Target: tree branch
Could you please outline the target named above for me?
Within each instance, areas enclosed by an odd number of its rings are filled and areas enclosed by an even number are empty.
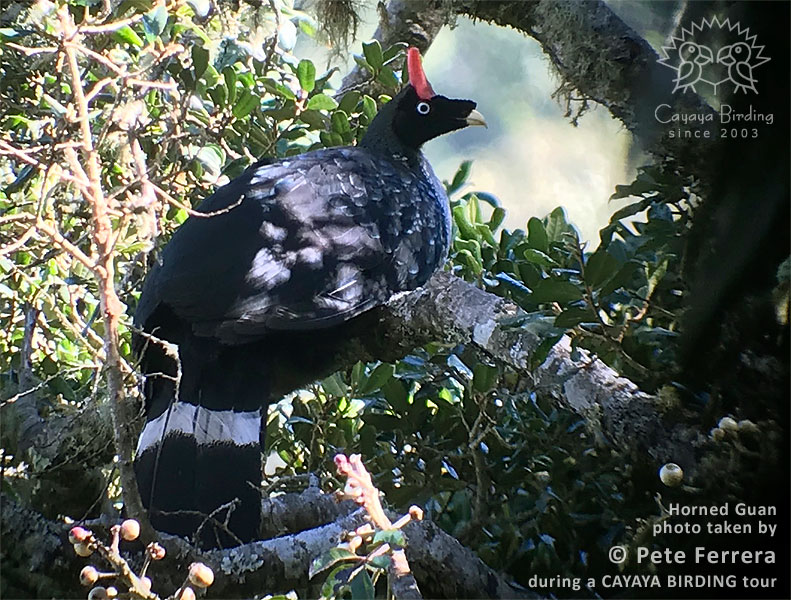
[[[536,0],[526,2],[471,0],[453,4],[458,13],[502,26],[513,27],[538,41],[563,80],[559,93],[568,95],[574,90],[604,106],[636,136],[646,150],[658,156],[671,156],[690,173],[700,176],[709,167],[701,150],[701,140],[694,138],[668,138],[669,129],[655,118],[656,106],[665,103],[672,107],[671,112],[714,113],[712,109],[694,93],[673,94],[672,71],[658,63],[658,55],[644,39],[627,25],[601,0],[568,1]],[[711,124],[690,124],[693,129],[711,128]]]
[[[384,49],[398,42],[404,42],[419,49],[424,54],[428,49],[442,26],[446,24],[449,13],[448,8],[442,8],[441,3],[410,0],[390,0],[385,8],[380,3],[378,27],[373,37],[380,42]],[[349,89],[367,85],[366,93],[376,93],[377,82],[373,81],[366,83],[370,78],[369,72],[357,64],[343,80],[340,94]]]
[[[538,41],[563,81],[556,95],[566,99],[570,117],[573,113],[571,94],[576,91],[581,95],[577,109],[584,111],[584,102],[591,100],[603,105],[631,131],[645,150],[661,157],[670,156],[688,173],[700,177],[706,174],[711,165],[706,159],[708,153],[701,152],[701,140],[693,137],[669,137],[669,128],[657,120],[655,114],[658,104],[670,105],[669,113],[711,114],[714,110],[694,93],[673,94],[673,71],[659,64],[656,52],[641,36],[624,23],[603,0],[568,1],[548,0],[460,0],[448,5],[441,2],[418,2],[407,0],[390,0],[380,12],[380,24],[374,36],[385,48],[397,42],[406,42],[426,52],[443,25],[455,14],[518,30]],[[368,76],[365,70],[356,65],[343,81],[341,90],[362,85]],[[691,130],[711,130],[712,123],[689,123],[686,127]],[[369,82],[367,92],[374,91],[375,83]]]
[[[93,229],[92,241],[97,253],[97,261],[93,270],[98,282],[102,315],[104,321],[105,363],[118,462],[119,471],[125,506],[129,515],[141,523],[144,541],[150,541],[156,536],[148,520],[140,498],[133,469],[134,434],[129,425],[135,420],[137,412],[133,403],[125,397],[118,335],[119,323],[125,309],[116,292],[114,285],[114,241],[112,224],[102,186],[100,157],[94,147],[89,114],[89,105],[83,90],[82,75],[78,65],[74,40],[79,33],[65,4],[58,12],[62,39],[79,123],[84,161],[87,165],[87,185],[79,187],[91,208]],[[83,170],[76,157],[73,148],[67,148],[65,152],[77,169],[80,176]]]
[[[314,487],[300,494],[290,494],[264,502],[264,513],[287,512],[289,521],[300,526],[296,531],[274,539],[255,542],[231,549],[201,552],[179,537],[163,535],[161,543],[167,550],[166,557],[148,571],[156,589],[176,589],[181,585],[186,569],[192,562],[202,561],[212,568],[216,576],[211,592],[213,597],[251,597],[257,594],[295,589],[300,597],[317,597],[317,588],[306,589],[306,576],[313,559],[338,544],[344,532],[353,531],[365,523],[364,510],[358,510],[353,502],[338,503],[329,495],[322,494]],[[8,585],[35,585],[43,596],[70,597],[79,592],[77,573],[84,564],[65,537],[71,525],[51,522],[2,494],[0,498],[0,526],[5,548],[4,571],[13,577]],[[522,590],[512,587],[498,574],[487,566],[472,552],[431,522],[413,521],[404,528],[408,543],[406,552],[409,562],[429,597],[532,597]],[[277,507],[268,506],[273,501]]]
[[[623,377],[584,349],[578,349],[572,357],[570,338],[566,337],[553,347],[546,359],[537,369],[531,369],[531,358],[543,339],[529,326],[511,327],[506,324],[523,312],[511,302],[482,290],[446,272],[437,273],[421,290],[391,302],[383,313],[381,332],[369,338],[384,336],[383,348],[369,348],[372,354],[385,353],[388,346],[402,351],[428,341],[441,340],[447,343],[471,343],[500,362],[532,376],[535,388],[554,397],[560,404],[584,417],[598,429],[620,450],[638,455],[646,455],[663,462],[670,460],[684,465],[685,471],[694,470],[694,446],[701,442],[698,432],[680,425],[668,426],[662,421],[663,405],[658,398],[640,391],[634,383]]]

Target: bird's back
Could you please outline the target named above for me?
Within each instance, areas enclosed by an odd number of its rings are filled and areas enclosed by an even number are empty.
[[[198,516],[241,496],[243,501],[231,517],[232,531],[250,531],[241,541],[255,538],[257,524],[252,507],[258,502],[252,487],[260,481],[259,411],[273,400],[270,391],[274,376],[308,383],[324,374],[335,347],[343,341],[343,325],[368,309],[383,304],[395,293],[418,288],[445,260],[450,234],[447,198],[426,161],[387,157],[361,148],[337,148],[257,164],[207,199],[173,236],[146,282],[135,317],[136,325],[146,333],[138,337],[145,379],[147,424],[138,447],[138,468],[142,499],[151,509],[155,527],[188,536],[205,520]],[[236,541],[204,524],[203,541],[209,545],[229,545]],[[239,484],[217,478],[216,471],[229,466],[251,474]],[[157,338],[179,346],[179,363],[172,355]]]

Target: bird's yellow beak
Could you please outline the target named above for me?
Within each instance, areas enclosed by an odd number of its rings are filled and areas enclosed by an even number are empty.
[[[472,126],[483,126],[488,128],[488,126],[483,115],[476,110],[472,110],[466,118],[467,125]]]

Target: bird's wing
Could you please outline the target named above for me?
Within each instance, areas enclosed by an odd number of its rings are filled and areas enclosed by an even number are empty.
[[[676,80],[677,85],[681,85],[692,84],[696,81],[695,76],[700,74],[700,70],[696,68],[698,66],[693,62],[685,61],[680,63],[678,68]]]
[[[752,67],[747,61],[741,61],[736,63],[735,67],[737,75],[741,78],[741,81],[734,83],[740,83],[745,84],[745,82],[752,84],[756,81],[753,77],[752,72]]]
[[[252,168],[208,199],[199,209],[214,216],[192,217],[178,230],[163,253],[162,262],[146,295],[155,297],[154,306],[165,305],[201,336],[216,337],[229,344],[244,343],[275,329],[307,329],[331,326],[386,301],[393,293],[421,286],[444,259],[444,236],[448,235],[441,202],[434,190],[417,172],[393,164],[361,150],[344,148],[316,152]],[[138,311],[137,321],[144,322],[147,316]]]

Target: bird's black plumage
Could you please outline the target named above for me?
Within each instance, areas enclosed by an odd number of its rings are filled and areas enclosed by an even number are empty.
[[[433,95],[423,75],[423,82],[408,86],[381,109],[359,146],[327,149],[275,161],[261,161],[212,195],[176,232],[149,275],[134,318],[140,329],[179,347],[180,366],[162,345],[144,334],[139,340],[146,379],[146,425],[138,446],[137,472],[142,495],[157,528],[184,535],[192,534],[219,505],[238,499],[227,526],[241,542],[256,538],[260,500],[254,487],[260,480],[260,413],[270,401],[271,379],[286,376],[274,370],[287,368],[300,371],[291,378],[307,382],[322,375],[326,360],[351,320],[400,292],[419,288],[446,259],[451,230],[447,196],[419,148],[427,140],[479,120],[474,102]],[[230,545],[236,540],[207,523],[200,533],[206,545]],[[410,74],[419,72],[419,55],[410,49]]]

